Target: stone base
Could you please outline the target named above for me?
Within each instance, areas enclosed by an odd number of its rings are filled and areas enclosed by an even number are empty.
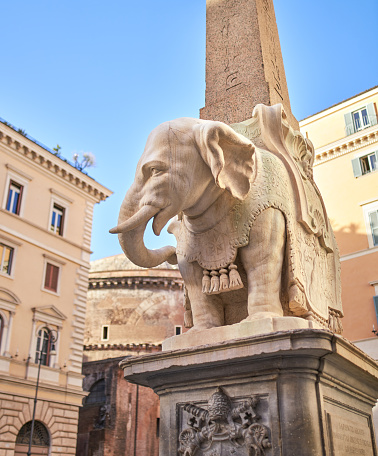
[[[322,329],[321,325],[315,322],[306,320],[298,317],[274,317],[250,321],[246,321],[232,325],[224,326],[198,331],[192,331],[176,336],[171,337],[163,341],[162,346],[163,351],[188,348],[201,345],[211,344],[259,335],[282,331],[300,329]]]
[[[218,343],[125,359],[121,363],[126,380],[150,387],[160,396],[161,406],[160,433],[160,456],[316,456],[377,455],[371,413],[378,396],[378,365],[362,351],[341,337],[324,330],[300,329],[274,333]]]

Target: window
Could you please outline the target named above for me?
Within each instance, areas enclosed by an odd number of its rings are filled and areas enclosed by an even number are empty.
[[[38,331],[37,344],[36,346],[35,361],[36,364],[41,363],[41,365],[49,366],[50,360],[50,354],[53,348],[53,340],[51,331],[47,328],[43,328]]]
[[[373,245],[376,246],[378,245],[378,210],[373,211],[368,213],[372,237]]]
[[[85,403],[86,404],[97,404],[104,403],[106,402],[105,387],[105,381],[106,380],[102,379],[94,383],[94,384],[90,389],[90,393],[87,397]]]
[[[12,165],[7,163],[5,166],[7,169],[7,176],[4,182],[5,184],[2,204],[2,208],[16,215],[23,216],[23,210],[26,199],[28,184],[33,178],[22,171],[23,170],[18,169]]]
[[[102,327],[102,331],[101,340],[104,341],[110,340],[109,339],[109,325],[103,325]]]
[[[13,248],[1,243],[0,244],[0,272],[7,275],[11,276],[12,264],[14,250]]]
[[[368,155],[361,158],[360,159],[361,166],[362,170],[362,174],[364,174],[368,173],[377,169],[377,153],[372,153]]]
[[[1,347],[3,331],[4,325],[4,321],[2,316],[0,314],[0,354],[1,352]]]
[[[20,304],[20,300],[14,293],[9,290],[5,288],[0,287],[0,355],[8,357],[10,356],[9,350],[14,316],[17,310],[17,306]],[[0,370],[3,370],[3,366],[0,366]],[[15,354],[13,351],[13,355]]]
[[[378,198],[373,201],[368,201],[361,203],[365,224],[368,243],[368,247],[371,248],[378,247]],[[378,286],[377,288],[377,295],[378,293]]]
[[[360,157],[352,159],[352,165],[353,169],[354,177],[358,177],[369,173],[378,170],[378,151],[374,151]]]
[[[352,112],[344,114],[345,125],[346,135],[350,135],[356,132],[360,131],[373,125],[377,125],[377,117],[374,103],[368,103],[367,105],[360,108]]]
[[[357,131],[361,130],[370,126],[370,122],[368,114],[366,107],[352,113],[352,115],[354,126],[354,130]]]
[[[9,184],[7,200],[6,205],[6,210],[14,214],[20,215],[21,200],[23,190],[23,186],[12,180],[10,180]]]
[[[47,222],[47,229],[52,232],[61,236],[66,235],[66,227],[68,219],[69,211],[69,206],[74,202],[69,197],[58,191],[50,187],[51,196],[50,209],[49,216]]]
[[[57,266],[47,262],[46,265],[45,275],[44,288],[50,291],[52,291],[56,293],[58,292],[58,286],[59,272],[60,268]]]
[[[32,436],[32,446],[33,454],[47,454],[47,452],[42,452],[40,447],[50,447],[50,440],[49,433],[47,429],[41,422],[36,420],[34,423],[33,435]],[[16,441],[16,449],[15,454],[27,454],[25,449],[21,445],[28,445],[30,438],[32,422],[30,421],[23,425],[17,436]],[[35,449],[34,445],[39,447]]]
[[[55,233],[60,235],[61,236],[63,235],[63,231],[64,215],[65,209],[62,207],[54,203],[53,205],[51,219],[50,230]]]
[[[182,332],[182,326],[180,325],[176,325],[175,328],[175,335],[180,335]]]

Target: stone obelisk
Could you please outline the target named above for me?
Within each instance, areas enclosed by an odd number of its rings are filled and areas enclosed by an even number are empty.
[[[205,107],[200,110],[200,118],[222,121],[228,124],[236,123],[251,118],[253,108],[258,104],[272,105],[282,103],[289,122],[295,130],[299,129],[298,122],[292,114],[274,9],[273,0],[206,0],[206,86]]]

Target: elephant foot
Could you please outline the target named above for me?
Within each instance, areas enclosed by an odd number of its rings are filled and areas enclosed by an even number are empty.
[[[240,322],[245,322],[263,319],[270,318],[279,318],[283,317],[283,315],[278,313],[272,312],[267,312],[261,311],[259,312],[253,313],[243,320]]]
[[[219,327],[222,325],[208,324],[205,324],[201,325],[196,325],[194,326],[186,332],[186,334],[191,333],[195,333],[200,331],[217,327]]]

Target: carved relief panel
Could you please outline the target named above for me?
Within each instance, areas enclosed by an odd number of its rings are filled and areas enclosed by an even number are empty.
[[[211,395],[207,403],[192,403],[178,404],[178,409],[180,421],[178,441],[179,439],[178,456],[271,456],[271,431],[269,427],[268,398],[255,395],[243,398],[231,398],[221,386],[216,391]]]

